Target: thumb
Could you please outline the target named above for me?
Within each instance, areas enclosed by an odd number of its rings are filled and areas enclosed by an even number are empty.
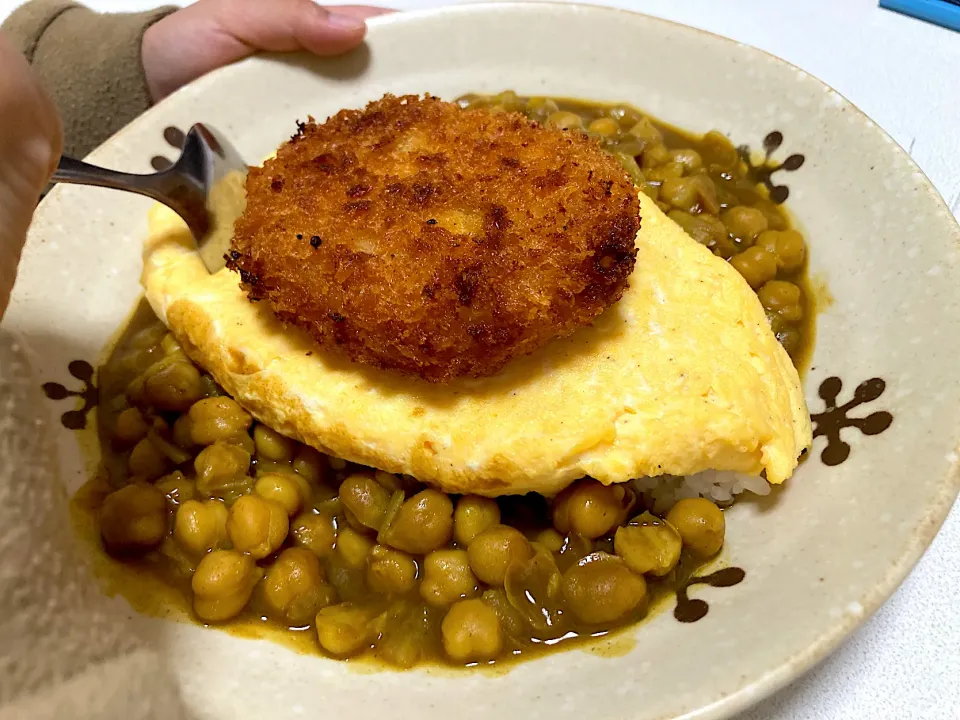
[[[375,7],[345,6],[327,9],[309,0],[201,0],[164,18],[149,28],[144,36],[142,54],[147,81],[155,101],[208,72],[251,55],[258,51],[287,52],[302,50],[325,56],[340,54],[360,44],[365,34],[365,19],[389,11]]]
[[[345,52],[359,45],[366,32],[365,19],[391,11],[369,6],[340,6],[328,8],[318,5],[311,0],[274,0],[267,9],[262,2],[253,2],[248,12],[241,13],[233,12],[223,17],[224,27],[235,37],[252,49],[279,52],[304,50],[323,56],[331,56]]]
[[[62,131],[59,118],[51,101],[39,85],[25,59],[0,35],[0,112],[0,196],[0,317],[8,304],[27,231],[40,195],[56,166],[62,147]]]

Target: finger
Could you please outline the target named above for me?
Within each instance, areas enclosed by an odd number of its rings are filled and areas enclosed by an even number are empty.
[[[368,6],[321,7],[310,0],[201,0],[165,18],[149,28],[143,39],[142,54],[149,89],[155,101],[208,72],[246,57],[258,51],[286,52],[306,50],[325,57],[345,52],[361,43],[365,32],[365,19],[389,10]]]
[[[389,8],[375,6],[357,5],[340,5],[336,6],[327,6],[327,10],[333,13],[364,19],[364,20],[382,15],[396,13],[396,10]]]
[[[220,21],[226,31],[251,49],[278,52],[288,52],[302,49],[324,56],[339,54],[353,48],[362,41],[366,28],[364,20],[373,9],[359,9],[353,6],[345,13],[340,7],[324,8],[309,0],[275,0],[269,4],[257,0],[219,0]]]
[[[370,6],[338,6],[327,8],[327,21],[304,26],[298,34],[298,39],[303,49],[319,56],[331,56],[345,52],[360,44],[366,32],[365,22],[367,19],[395,11],[389,9]],[[332,38],[329,31],[330,25],[348,33]]]
[[[58,160],[62,144],[62,132],[58,115],[24,58],[0,34],[0,115],[0,317],[8,304],[26,235],[37,201]]]

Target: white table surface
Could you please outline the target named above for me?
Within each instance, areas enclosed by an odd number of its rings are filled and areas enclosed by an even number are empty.
[[[911,153],[956,214],[960,213],[960,34],[879,9],[875,0],[604,0],[599,3],[637,10],[708,30],[769,51],[818,76],[859,106]],[[920,563],[898,591],[858,632],[812,672],[743,716],[747,720],[888,720],[960,718],[960,505],[956,506]],[[171,0],[88,0],[88,4],[101,11],[125,11],[149,8]],[[380,4],[405,11],[451,4],[451,0],[380,0]],[[0,21],[18,4],[20,0],[0,0]]]

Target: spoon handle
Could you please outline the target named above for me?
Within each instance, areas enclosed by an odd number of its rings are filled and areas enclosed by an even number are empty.
[[[52,182],[58,182],[102,187],[132,192],[148,196],[155,199],[162,200],[158,195],[161,190],[157,182],[157,174],[139,175],[119,172],[95,166],[68,156],[62,156],[59,165],[52,178]]]
[[[95,186],[130,192],[149,197],[170,207],[186,221],[196,237],[202,237],[208,227],[205,205],[204,185],[181,171],[177,165],[160,172],[151,174],[138,174],[124,173],[92,165],[68,156],[63,156],[52,178],[53,182]]]

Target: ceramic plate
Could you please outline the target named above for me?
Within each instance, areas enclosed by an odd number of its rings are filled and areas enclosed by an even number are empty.
[[[159,104],[92,154],[92,162],[136,172],[149,172],[152,159],[175,154],[170,130],[206,120],[229,134],[249,161],[259,161],[293,133],[296,118],[327,116],[344,107],[357,107],[386,93],[431,93],[450,99],[468,91],[543,94],[632,103],[681,127],[701,132],[715,128],[780,162],[797,153],[804,157],[771,174],[771,185],[789,189],[789,206],[809,239],[812,275],[834,298],[819,318],[815,355],[804,383],[817,437],[810,457],[783,490],[761,501],[741,501],[729,511],[725,563],[745,569],[745,580],[734,587],[694,586],[689,594],[708,603],[709,611],[699,622],[679,623],[668,609],[634,631],[635,642],[611,659],[610,653],[575,650],[515,666],[503,675],[478,672],[358,672],[351,666],[188,625],[163,622],[158,633],[186,701],[198,718],[320,717],[365,719],[534,718],[712,718],[729,716],[790,681],[828,653],[890,595],[929,543],[958,492],[956,441],[960,434],[960,386],[954,375],[960,352],[960,231],[944,203],[905,152],[856,108],[817,79],[768,54],[713,35],[640,15],[594,7],[506,4],[469,6],[376,18],[366,48],[338,60],[258,58],[215,72]],[[71,427],[92,423],[89,363],[93,366],[139,297],[140,248],[149,201],[89,188],[59,187],[40,206],[5,325],[24,334],[37,352],[39,377],[81,395],[49,402],[51,412],[64,416],[58,444],[63,480],[74,491],[90,472]]]

